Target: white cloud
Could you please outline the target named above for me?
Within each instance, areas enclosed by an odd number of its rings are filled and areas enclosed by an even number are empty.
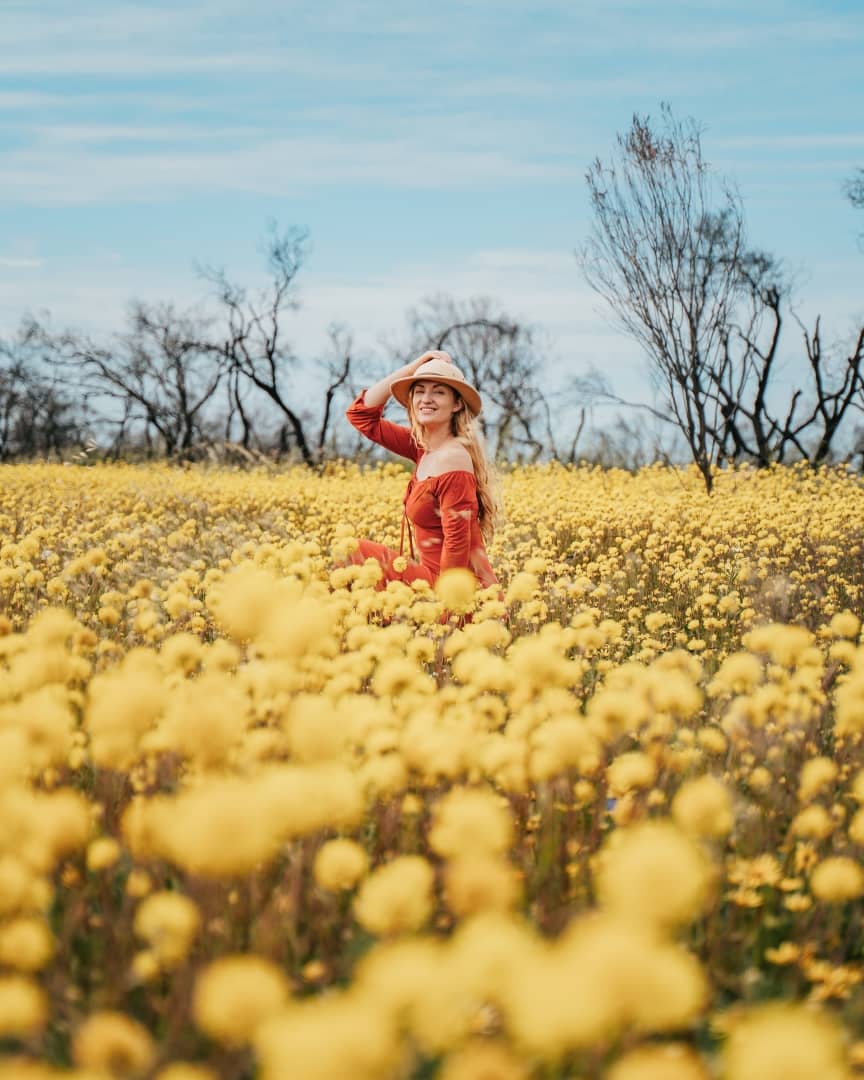
[[[39,119],[40,110],[47,109],[68,114],[101,109],[108,103],[113,108],[131,106],[138,110],[158,111],[162,114],[187,113],[199,113],[204,110],[213,111],[213,99],[200,94],[186,93],[182,95],[166,91],[157,91],[151,86],[145,86],[139,89],[112,90],[109,98],[104,91],[83,90],[79,88],[62,93],[39,91],[0,91],[0,112],[26,114],[17,121],[22,127],[26,123],[29,131],[37,132],[41,123]]]
[[[143,75],[188,74],[223,72],[257,72],[279,68],[285,61],[285,57],[274,51],[245,51],[201,52],[191,55],[179,50],[154,47],[150,49],[131,49],[127,47],[103,51],[88,49],[42,49],[36,55],[14,54],[4,55],[3,68],[4,76],[65,76],[76,75],[109,77],[114,76],[131,77]]]
[[[152,125],[144,124],[136,125],[96,124],[56,124],[39,126],[33,129],[34,141],[44,143],[58,143],[66,147],[74,145],[91,146],[121,142],[170,143],[192,141],[261,140],[267,133],[252,126],[225,126],[201,123],[195,126],[181,122],[173,124]]]
[[[771,152],[788,149],[801,150],[840,150],[864,148],[864,130],[859,132],[807,133],[778,134],[774,132],[769,132],[712,138],[712,146],[717,148],[746,149],[756,148]],[[818,166],[824,163],[810,163]]]
[[[21,205],[67,205],[127,201],[142,197],[153,203],[184,195],[199,195],[231,191],[276,195],[335,185],[381,185],[393,189],[461,189],[527,180],[579,181],[583,169],[576,163],[531,160],[516,146],[510,154],[493,148],[452,147],[436,151],[431,168],[429,151],[423,140],[297,138],[255,142],[222,150],[137,151],[125,153],[87,151],[83,146],[50,145],[8,152],[0,178],[0,198]]]
[[[694,49],[715,51],[722,48],[747,47],[764,50],[768,44],[773,48],[783,44],[814,46],[822,44],[849,44],[864,37],[864,22],[860,14],[851,13],[847,15],[821,15],[817,18],[792,19],[775,16],[767,18],[753,17],[745,26],[735,27],[724,19],[724,23],[713,22],[702,32],[673,31],[663,35],[662,41],[651,42],[672,49],[689,51]]]
[[[43,260],[38,258],[8,255],[0,255],[0,269],[21,270],[25,270],[38,269],[44,265]]]
[[[0,91],[0,110],[9,111],[14,111],[37,109],[44,107],[53,107],[66,104],[68,99],[66,95],[36,91],[5,91]]]

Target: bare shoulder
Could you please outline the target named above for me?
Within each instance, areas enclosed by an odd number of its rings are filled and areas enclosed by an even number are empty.
[[[459,443],[453,443],[443,448],[436,454],[435,467],[435,475],[440,475],[447,472],[460,471],[474,472],[473,462],[467,449]]]

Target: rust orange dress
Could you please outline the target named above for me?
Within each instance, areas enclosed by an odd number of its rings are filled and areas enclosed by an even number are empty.
[[[400,572],[393,566],[400,552],[371,540],[360,540],[358,549],[352,554],[352,562],[361,564],[370,557],[378,560],[384,572],[382,586],[392,579],[410,583],[421,578],[433,584],[444,570],[458,567],[470,569],[481,588],[498,583],[487,555],[479,523],[476,480],[472,471],[455,470],[418,480],[415,469],[425,453],[414,440],[409,429],[382,418],[384,406],[367,406],[362,392],[346,412],[347,419],[364,436],[394,453],[413,461],[416,465],[404,497],[404,509],[413,537],[412,558],[407,558],[407,567]]]

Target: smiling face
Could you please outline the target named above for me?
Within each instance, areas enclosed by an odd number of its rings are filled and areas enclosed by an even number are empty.
[[[449,422],[452,416],[463,408],[462,398],[448,385],[431,381],[421,380],[411,386],[411,403],[414,416],[421,425],[436,425]]]

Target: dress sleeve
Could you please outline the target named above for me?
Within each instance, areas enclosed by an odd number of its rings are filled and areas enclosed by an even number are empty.
[[[346,418],[362,435],[392,452],[415,462],[419,459],[420,451],[408,428],[394,423],[383,418],[384,405],[378,406],[368,406],[365,402],[365,391],[362,391],[346,412]]]
[[[475,476],[464,469],[442,474],[438,480],[437,491],[443,536],[443,543],[440,568],[441,572],[454,568],[470,568],[472,551],[471,546],[472,523],[478,516],[478,506]]]

